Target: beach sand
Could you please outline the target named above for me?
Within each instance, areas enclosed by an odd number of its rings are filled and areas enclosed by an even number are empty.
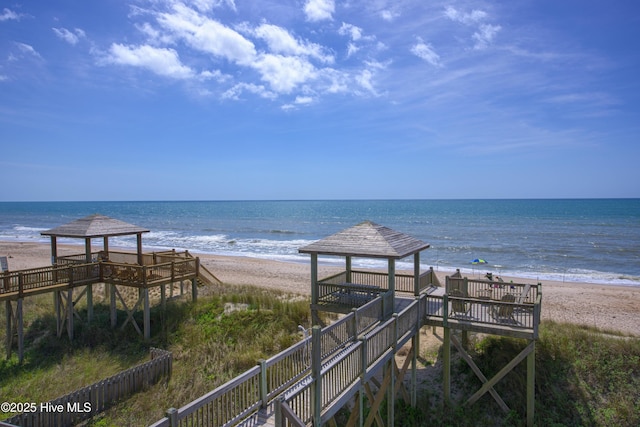
[[[545,281],[542,284],[542,320],[552,320],[592,326],[603,329],[619,331],[640,337],[640,287]],[[224,284],[258,286],[297,294],[310,295],[310,264],[283,262],[256,258],[198,254],[193,253],[200,258],[202,264],[221,280]],[[8,256],[9,270],[15,270],[48,266],[51,262],[51,253],[49,244],[25,242],[0,242],[0,256]],[[80,254],[84,252],[84,246],[66,245],[58,245],[58,255]],[[335,267],[319,266],[319,277],[325,277],[341,270]],[[502,276],[504,280],[519,283],[535,283],[535,280]],[[436,271],[440,281],[444,285],[447,273]]]

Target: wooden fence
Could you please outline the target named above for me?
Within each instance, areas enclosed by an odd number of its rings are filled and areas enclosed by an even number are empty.
[[[33,412],[19,414],[5,420],[4,423],[11,425],[18,425],[24,427],[73,426],[102,412],[116,402],[146,388],[164,378],[168,381],[172,372],[172,354],[164,350],[151,348],[150,353],[151,360],[63,396],[45,403],[34,404]]]

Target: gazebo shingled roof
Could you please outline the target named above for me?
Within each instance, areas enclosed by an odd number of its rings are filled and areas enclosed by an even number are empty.
[[[71,222],[43,232],[40,235],[77,238],[91,238],[115,236],[132,235],[151,231],[150,230],[99,214],[94,214]]]
[[[142,233],[149,232],[150,230],[99,214],[94,214],[40,233],[44,236],[50,236],[51,240],[51,244],[52,264],[56,264],[58,259],[57,252],[57,237],[74,238],[81,238],[85,240],[85,253],[87,262],[91,261],[91,238],[103,238],[104,252],[108,258],[108,237],[130,235],[136,235],[137,241],[137,249],[138,263],[142,265],[142,244],[141,237]]]
[[[345,283],[351,283],[351,257],[377,258],[388,259],[388,291],[383,293],[384,318],[388,318],[395,308],[395,261],[413,255],[414,259],[414,293],[417,297],[419,290],[420,252],[430,247],[430,245],[416,238],[369,221],[363,222],[303,247],[298,249],[300,253],[306,253],[311,255],[311,277],[312,319],[314,325],[321,324],[322,320],[318,317],[319,305],[318,255],[332,255],[345,257],[346,270]]]
[[[370,221],[365,221],[361,223],[303,247],[299,249],[299,253],[362,257],[372,258],[401,259],[431,247],[427,243],[408,235]]]

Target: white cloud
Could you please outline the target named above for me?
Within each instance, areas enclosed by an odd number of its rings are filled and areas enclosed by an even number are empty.
[[[278,93],[288,93],[301,84],[315,77],[316,69],[306,57],[313,57],[325,62],[333,62],[333,57],[324,53],[321,45],[298,41],[287,31],[274,25],[263,24],[253,30],[246,25],[238,26],[244,31],[265,40],[271,52],[258,52],[254,43],[235,30],[179,4],[173,6],[171,13],[158,14],[158,22],[166,30],[170,30],[176,40],[183,40],[192,48],[232,62],[237,65],[248,67],[257,71],[260,75],[261,80],[268,83],[272,90]],[[226,97],[233,98],[236,92],[232,90]],[[246,91],[248,87],[241,87],[242,91]]]
[[[347,58],[351,57],[354,54],[360,50],[362,45],[364,45],[368,42],[375,41],[375,36],[364,36],[362,28],[354,25],[345,23],[343,22],[341,26],[338,30],[338,34],[345,36],[348,36],[351,40],[347,46]],[[361,46],[355,43],[360,42]]]
[[[294,102],[297,104],[301,105],[302,104],[309,104],[313,102],[313,98],[309,96],[297,96]]]
[[[323,46],[314,43],[304,42],[300,42],[293,37],[286,29],[274,25],[266,24],[262,24],[254,30],[254,34],[258,37],[266,41],[269,47],[273,53],[288,55],[305,56],[313,57],[325,63],[333,63],[334,59],[332,55],[323,53]]]
[[[57,36],[70,44],[74,45],[78,43],[80,39],[85,37],[85,31],[76,28],[74,33],[70,31],[65,28],[55,28],[51,28]]]
[[[304,11],[308,21],[312,21],[333,20],[332,16],[335,11],[335,5],[334,0],[307,0],[304,6]]]
[[[381,18],[386,21],[390,22],[394,20],[400,16],[401,15],[397,12],[390,10],[382,10],[380,13]]]
[[[415,55],[429,63],[437,67],[441,66],[440,57],[434,50],[430,43],[425,43],[421,38],[418,38],[418,42],[411,47],[411,52]]]
[[[30,45],[23,43],[19,42],[15,42],[15,44],[18,48],[22,56],[30,56],[34,57],[38,59],[42,59],[41,55]],[[10,55],[9,59],[14,60],[19,59],[14,56]]]
[[[222,81],[226,81],[230,79],[230,76],[224,74],[218,70],[213,70],[215,71],[204,71],[200,73],[200,76],[203,80],[212,79],[222,82]]]
[[[376,91],[372,81],[373,77],[373,73],[369,70],[365,68],[360,74],[355,77],[356,81],[361,87],[365,89],[372,94],[376,94]]]
[[[293,102],[294,103],[288,103],[281,106],[280,108],[285,111],[294,110],[298,109],[299,106],[303,106],[308,105],[314,102],[313,98],[309,96],[297,96]]]
[[[302,83],[314,78],[316,74],[315,69],[312,64],[302,58],[270,54],[263,54],[253,65],[261,74],[262,80],[268,82],[273,90],[279,93],[289,93],[296,87]]]
[[[159,75],[177,79],[185,79],[193,77],[194,73],[189,67],[182,65],[176,51],[172,49],[151,47],[153,46],[145,45],[134,47],[115,43],[112,44],[106,61],[111,63],[123,65],[128,65],[147,69]]]
[[[11,20],[19,20],[21,16],[21,15],[6,8],[4,8],[2,14],[0,14],[0,22]]]
[[[257,54],[254,44],[236,31],[214,20],[203,16],[181,4],[174,5],[174,13],[163,13],[158,16],[158,21],[165,29],[169,30],[177,37],[185,41],[193,48],[242,65],[248,65],[254,61]]]
[[[341,35],[346,35],[350,36],[352,40],[356,41],[360,39],[362,36],[362,30],[361,28],[354,25],[345,23],[343,22],[338,32]]]
[[[222,99],[229,99],[236,100],[240,99],[241,93],[246,92],[252,93],[264,98],[273,99],[277,96],[272,92],[268,91],[264,86],[250,83],[238,83],[231,88],[226,91],[221,95]]]
[[[483,11],[477,10],[473,10],[469,13],[463,13],[450,6],[445,9],[445,15],[452,20],[458,22],[462,23],[466,25],[471,25],[478,22],[483,20],[487,17],[487,13]]]
[[[347,47],[347,57],[350,57],[357,52],[360,48],[355,45],[355,44],[350,42]]]
[[[258,25],[248,21],[220,21],[215,18],[217,7],[231,7],[231,3],[220,0],[197,0],[189,3],[176,0],[149,0],[153,7],[148,9],[135,7],[130,17],[146,41],[135,45],[124,42],[112,44],[108,50],[106,62],[146,69],[156,74],[177,79],[208,80],[214,84],[206,87],[190,87],[191,91],[209,96],[217,92],[224,99],[239,99],[244,94],[251,94],[268,99],[289,95],[293,100],[297,95],[303,102],[312,93],[314,97],[328,93],[349,93],[355,95],[376,94],[373,78],[375,71],[370,64],[363,63],[359,66],[353,62],[348,70],[335,69],[328,66],[336,63],[337,59],[332,49],[313,40],[301,37],[290,28],[272,24],[263,19]],[[371,59],[386,46],[376,43],[376,36],[365,36],[361,27],[344,23],[337,32],[350,39],[346,47],[348,57],[365,48],[364,42],[372,49]],[[305,1],[308,20],[331,19],[335,9],[334,1]],[[312,37],[317,36],[322,40],[323,34],[312,32]],[[203,71],[196,71],[194,63]],[[289,105],[299,105],[290,100]],[[61,31],[60,36],[68,35]]]
[[[483,23],[489,16],[486,12],[479,10],[473,10],[468,13],[461,12],[449,5],[445,10],[445,16],[446,16],[453,21],[461,23],[467,26],[475,27],[477,28],[472,37],[475,42],[474,49],[483,49],[490,45],[494,40],[497,34],[501,30],[501,26]]]
[[[476,40],[475,49],[481,49],[485,48],[492,43],[497,33],[501,30],[501,26],[498,25],[482,24],[479,28],[473,35],[473,39]]]
[[[234,0],[191,0],[191,4],[193,4],[197,9],[201,11],[206,12],[213,10],[214,8],[218,8],[224,5],[228,6],[231,10],[236,11],[236,6]]]

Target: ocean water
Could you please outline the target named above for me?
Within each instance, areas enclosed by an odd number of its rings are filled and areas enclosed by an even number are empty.
[[[39,233],[96,212],[152,230],[142,236],[145,250],[174,248],[199,253],[257,257],[294,262],[309,262],[309,256],[297,253],[300,247],[366,220],[409,234],[431,244],[431,248],[422,253],[422,268],[433,266],[436,270],[453,272],[457,268],[470,275],[490,272],[500,275],[552,280],[640,286],[640,199],[555,199],[551,200],[460,200],[284,201],[50,202],[0,202],[0,240],[50,242]],[[110,238],[110,247],[136,248],[135,238]],[[377,260],[355,259],[355,266],[385,266]],[[477,257],[488,261],[488,265],[474,266],[470,262]],[[343,259],[326,257],[321,262],[343,264]],[[398,264],[398,269],[411,268],[412,258]],[[61,243],[83,244],[83,241],[61,239]],[[96,249],[103,243],[100,238],[92,243]]]

